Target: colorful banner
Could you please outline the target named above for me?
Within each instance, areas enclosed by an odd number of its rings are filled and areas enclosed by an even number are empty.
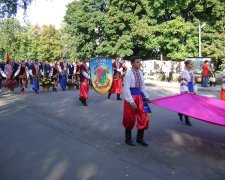
[[[190,94],[178,94],[180,95],[171,96],[159,99],[153,100],[151,102],[156,105],[158,105],[164,108],[169,109],[173,111],[178,112],[183,114],[197,119],[205,122],[221,126],[225,126],[225,102],[221,100],[216,99],[198,95]]]
[[[95,91],[101,94],[105,94],[108,92],[112,85],[113,79],[112,59],[107,58],[103,57],[97,57],[90,60],[90,67],[92,84]]]

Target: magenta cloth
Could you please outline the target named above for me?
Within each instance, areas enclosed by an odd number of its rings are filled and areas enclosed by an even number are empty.
[[[163,98],[152,100],[151,102],[156,105],[169,109],[173,111],[178,112],[183,114],[197,119],[205,122],[221,126],[225,126],[225,101],[220,100],[203,96],[191,94],[178,94],[180,95],[171,96]]]

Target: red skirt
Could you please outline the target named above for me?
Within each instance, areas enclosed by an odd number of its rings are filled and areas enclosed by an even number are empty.
[[[120,79],[113,79],[113,81],[111,89],[110,88],[109,93],[114,94],[114,93],[118,94],[122,94],[123,92],[122,83],[122,79],[118,78]]]
[[[81,83],[80,86],[80,98],[83,99],[88,99],[88,95],[89,87],[88,83]]]
[[[149,125],[149,119],[144,111],[142,96],[138,95],[132,95],[133,99],[137,106],[137,110],[135,110],[131,107],[130,103],[125,100],[124,99],[124,104],[123,121],[123,125],[125,129],[129,129],[129,130],[133,129],[133,128],[136,122],[136,128],[139,130],[143,130],[148,129]]]
[[[225,90],[221,89],[221,100],[224,100],[225,102]]]

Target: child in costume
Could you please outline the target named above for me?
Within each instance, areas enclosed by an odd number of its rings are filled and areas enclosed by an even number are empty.
[[[183,93],[190,93],[195,94],[197,90],[197,87],[195,83],[195,78],[194,74],[192,70],[193,66],[193,62],[194,61],[189,60],[185,61],[185,69],[182,73],[181,75],[180,92]],[[183,114],[179,113],[178,114],[178,115],[181,121],[183,121],[183,115],[185,118],[185,124],[188,126],[192,126],[191,122],[189,120],[188,116],[184,116]]]

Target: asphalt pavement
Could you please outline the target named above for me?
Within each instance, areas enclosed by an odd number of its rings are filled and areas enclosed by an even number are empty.
[[[193,126],[189,127],[179,121],[176,113],[151,104],[153,116],[150,120],[150,127],[145,133],[145,140],[149,143],[149,147],[144,147],[140,145],[133,147],[127,146],[124,142],[124,130],[122,124],[123,101],[116,101],[116,95],[112,95],[110,100],[104,95],[97,94],[94,90],[90,90],[90,98],[88,101],[88,107],[82,106],[78,99],[79,94],[78,90],[52,92],[41,92],[36,96],[29,87],[23,96],[19,95],[18,89],[12,94],[7,94],[5,89],[0,97],[0,179],[3,180],[77,180],[109,180],[140,179],[147,180],[151,179],[187,180],[192,179],[217,180],[224,179],[225,175],[225,128],[205,123],[195,119],[191,119]],[[179,88],[175,85],[161,84],[157,83],[148,85],[147,88],[151,99],[163,97],[179,93]],[[219,90],[215,91],[199,91],[199,94],[215,98],[220,98]],[[133,133],[133,139],[135,139],[136,131],[134,128]]]

